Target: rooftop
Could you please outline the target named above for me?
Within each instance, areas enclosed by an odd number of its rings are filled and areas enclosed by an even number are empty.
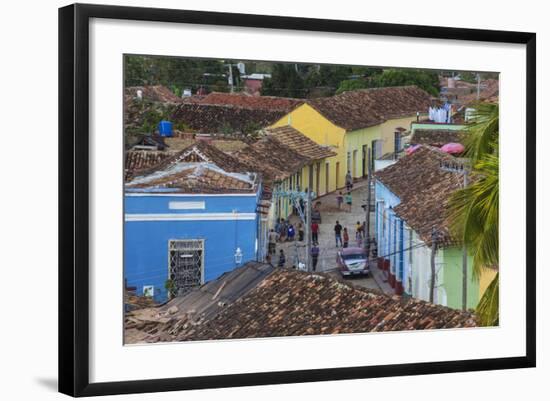
[[[466,137],[466,133],[462,131],[455,130],[441,129],[416,129],[409,142],[412,144],[431,145],[430,146],[440,147],[448,143],[460,143],[464,144],[464,141]]]
[[[493,79],[489,79],[481,82],[480,95],[478,100],[477,93],[477,89],[471,93],[463,96],[458,96],[458,100],[460,104],[467,105],[472,104],[478,101],[498,102],[499,96],[499,80]]]
[[[166,87],[162,85],[156,85],[154,86],[140,86],[126,87],[124,92],[125,94],[125,100],[129,100],[137,97],[138,90],[141,90],[142,94],[142,99],[147,101],[158,102],[167,102],[178,103],[182,100]]]
[[[336,125],[351,131],[380,124],[389,119],[414,115],[418,112],[425,112],[431,104],[431,96],[423,90],[415,86],[403,86],[401,87],[394,87],[376,88],[350,91],[330,97],[319,98],[308,101],[308,104]]]
[[[190,193],[247,193],[256,191],[257,181],[257,176],[235,158],[210,145],[203,141],[198,141],[187,148],[163,160],[152,168],[139,171],[128,180],[125,187],[127,192],[147,192],[152,193],[167,192]]]
[[[285,110],[273,108],[261,108],[246,106],[238,106],[231,104],[182,103],[176,109],[172,115],[170,120],[174,122],[182,122],[193,130],[206,133],[221,132],[228,130],[241,133],[262,128],[271,125],[287,113]]]
[[[450,242],[451,240],[447,225],[447,215],[446,206],[451,194],[462,187],[463,181],[462,176],[456,173],[446,171],[441,168],[440,163],[459,163],[460,159],[455,158],[435,148],[427,146],[422,146],[412,154],[402,157],[394,164],[376,172],[374,177],[400,198],[400,203],[393,210],[399,216],[429,245],[431,241],[432,226],[441,233],[442,241]]]
[[[283,127],[265,129],[264,133],[273,137],[282,144],[292,149],[301,155],[307,157],[310,161],[319,160],[330,157],[335,156],[336,152],[325,146],[321,146],[291,126],[281,126]]]
[[[182,297],[174,299],[161,309],[148,309],[131,313],[126,316],[126,329],[137,332],[132,336],[141,342],[176,341],[249,338],[392,331],[476,327],[476,319],[472,314],[415,299],[406,300],[396,296],[392,297],[381,293],[351,285],[323,274],[314,274],[288,269],[275,268],[253,262]]]
[[[249,146],[236,152],[234,156],[249,167],[253,171],[260,172],[266,181],[279,181],[297,172],[311,160],[308,157],[289,147],[282,143],[273,135],[267,135]],[[269,155],[269,163],[266,162],[267,155]]]
[[[200,99],[199,103],[215,105],[229,105],[241,107],[245,107],[253,109],[282,111],[286,113],[290,111],[295,107],[304,102],[304,100],[284,97],[264,96],[255,96],[244,93],[235,93],[213,92]]]

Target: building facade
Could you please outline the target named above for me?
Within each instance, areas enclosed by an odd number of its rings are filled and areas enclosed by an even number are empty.
[[[199,142],[163,162],[159,169],[144,174],[131,177],[125,185],[124,272],[126,286],[135,288],[137,294],[152,296],[159,302],[167,300],[170,292],[174,295],[181,295],[250,260],[257,260],[264,246],[259,215],[256,211],[261,200],[262,186],[256,174],[245,172],[246,168],[220,151],[204,143]]]
[[[452,193],[461,188],[461,181],[455,173],[442,170],[439,162],[455,158],[430,147],[422,147],[415,152],[400,159],[394,164],[376,173],[375,190],[375,233],[378,246],[379,267],[387,271],[388,281],[398,294],[406,294],[419,299],[429,300],[431,291],[431,253],[435,251],[435,285],[433,297],[435,303],[457,309],[462,308],[463,246],[450,237],[446,220],[446,202]],[[480,281],[474,278],[472,273],[473,256],[467,253],[467,308],[475,308],[481,296]],[[432,241],[435,241],[435,249],[432,249]]]
[[[417,113],[426,109],[430,103],[430,95],[413,86],[369,89],[346,92],[332,97],[313,99],[297,107],[271,126],[276,127],[290,125],[320,145],[330,147],[336,152],[335,156],[329,158],[321,165],[316,167],[319,173],[319,194],[329,193],[345,186],[345,177],[348,170],[355,179],[365,176],[368,170],[368,152],[372,152],[371,164],[378,154],[393,151],[395,144],[395,136],[398,128],[408,127],[417,117]]]

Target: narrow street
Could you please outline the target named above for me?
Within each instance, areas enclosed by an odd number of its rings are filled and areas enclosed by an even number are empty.
[[[347,205],[342,205],[342,210],[338,209],[336,199],[338,192],[319,197],[313,203],[321,202],[319,209],[321,213],[321,222],[319,232],[319,240],[320,254],[317,266],[317,271],[327,273],[341,279],[336,263],[337,253],[340,248],[336,247],[334,229],[337,220],[345,228],[347,228],[350,237],[349,246],[357,246],[356,237],[356,223],[365,221],[366,215],[361,205],[366,204],[367,194],[367,179],[355,182],[352,192],[352,208],[351,213],[347,211]],[[362,277],[346,278],[345,280],[362,287],[381,291],[393,295],[393,291],[380,270],[373,265],[369,277]],[[277,244],[277,251],[272,264],[277,265],[279,249],[283,249],[286,256],[286,267],[291,267],[296,264],[296,260],[305,262],[306,242],[305,238],[303,242],[296,241]],[[290,216],[290,223],[296,227],[301,222],[298,216]],[[374,234],[374,213],[371,213],[371,238]],[[345,189],[341,192],[345,195]]]

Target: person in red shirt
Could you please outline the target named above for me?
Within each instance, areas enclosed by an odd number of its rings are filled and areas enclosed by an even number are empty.
[[[343,248],[347,248],[349,243],[349,234],[347,228],[343,228]]]
[[[318,241],[319,226],[317,222],[313,222],[311,225],[312,239],[313,242],[317,243]]]

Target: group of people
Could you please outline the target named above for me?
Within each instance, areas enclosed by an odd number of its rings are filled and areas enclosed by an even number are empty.
[[[347,227],[343,227],[337,220],[334,228],[336,247],[348,248],[350,240],[349,233]],[[361,247],[365,234],[365,222],[361,223],[362,222],[357,221],[355,228],[355,239],[358,247]]]
[[[276,255],[276,251],[277,243],[282,243],[288,241],[294,241],[298,234],[298,241],[304,241],[304,229],[301,222],[296,227],[287,220],[281,218],[276,221],[274,229],[271,229],[268,235],[268,251],[267,260],[271,263],[271,258]],[[340,190],[336,198],[338,210],[343,210],[344,203],[346,212],[352,212],[352,199],[353,179],[349,170],[345,176],[346,192],[344,195]],[[310,252],[313,272],[316,270],[320,253],[319,242],[319,224],[314,221],[310,225],[312,244]],[[336,247],[348,248],[350,241],[348,229],[336,221],[334,228]],[[357,245],[361,248],[365,234],[365,222],[362,223],[358,221],[355,227],[355,238]],[[286,256],[283,249],[280,249],[278,253],[277,266],[283,268],[286,264]]]
[[[351,175],[350,171],[348,171],[345,178],[346,188],[346,192],[344,195],[341,190],[336,197],[337,206],[339,210],[344,210],[350,213],[352,212],[352,203],[353,201],[351,192],[353,188],[353,179]],[[345,203],[345,209],[342,208]]]
[[[273,243],[289,241],[294,241],[297,233],[298,237],[298,241],[304,241],[304,231],[302,223],[299,223],[296,228],[287,220],[281,218],[275,223],[275,228],[271,230],[270,235],[272,231],[276,237]]]
[[[272,257],[276,252],[277,243],[295,240],[295,231],[294,226],[284,219],[282,218],[277,221],[274,229],[271,229],[268,234],[268,253],[266,260],[271,264]],[[319,224],[316,222],[312,222],[311,227],[312,244],[311,253],[313,271],[315,271],[317,264],[320,251],[318,242],[319,240]],[[286,257],[283,249],[280,249],[277,262],[277,266],[284,267],[286,263]],[[298,223],[298,241],[304,241],[304,232],[302,223]]]
[[[315,273],[318,262],[320,251],[319,244],[315,241],[312,245],[310,252],[312,263],[312,271]],[[286,263],[286,256],[283,249],[280,249],[278,258],[277,263],[277,267],[284,267]],[[271,264],[271,253],[267,255],[266,261]],[[293,266],[294,269],[297,266]],[[275,251],[272,252],[275,253]]]

